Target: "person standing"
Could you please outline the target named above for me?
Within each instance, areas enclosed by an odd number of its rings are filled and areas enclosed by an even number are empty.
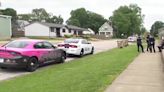
[[[143,53],[144,52],[142,42],[142,40],[140,36],[138,36],[137,40],[137,44],[138,52],[140,52],[140,47]]]
[[[150,45],[150,40],[149,42],[150,35],[147,35],[146,39],[147,45],[147,51],[149,51]]]
[[[149,39],[150,43],[150,50],[151,54],[153,49],[154,53],[156,52],[155,49],[155,38],[152,36],[151,35]]]

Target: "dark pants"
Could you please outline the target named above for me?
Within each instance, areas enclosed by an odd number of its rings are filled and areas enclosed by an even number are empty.
[[[154,52],[156,52],[155,49],[155,44],[151,44],[150,47],[150,51],[151,53],[153,49]]]
[[[141,47],[142,52],[144,52],[142,44],[137,44],[138,50],[138,52],[140,52],[139,50]]]
[[[147,51],[149,51],[150,45],[151,44],[147,43]]]

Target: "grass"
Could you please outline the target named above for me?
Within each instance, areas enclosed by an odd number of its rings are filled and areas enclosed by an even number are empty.
[[[112,50],[93,55],[87,56],[86,57],[75,60],[72,62],[61,64],[54,65],[46,68],[41,69],[31,74],[19,77],[13,79],[0,82],[0,92],[100,92],[104,91],[107,86],[111,84],[114,79],[129,65],[138,54],[136,50],[136,46],[128,46],[128,47],[121,49],[112,49]]]

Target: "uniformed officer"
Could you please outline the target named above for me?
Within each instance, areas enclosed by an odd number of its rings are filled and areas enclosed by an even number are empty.
[[[146,39],[147,45],[147,51],[149,51],[150,45],[150,40],[149,42],[150,35],[147,35]]]
[[[140,52],[139,50],[141,47],[142,52],[144,52],[142,42],[142,40],[140,36],[138,36],[137,40],[137,44],[138,52]]]
[[[151,35],[149,39],[150,43],[150,51],[151,53],[153,49],[154,53],[156,52],[155,49],[155,38],[152,36]]]

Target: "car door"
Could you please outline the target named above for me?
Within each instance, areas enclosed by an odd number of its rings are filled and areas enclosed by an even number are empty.
[[[90,48],[87,40],[83,39],[85,40],[82,40],[82,46],[84,49],[84,54],[86,54],[90,53]]]
[[[39,42],[35,44],[34,43],[34,47],[36,54],[35,52],[36,56],[38,56],[39,61],[42,63],[46,62],[48,59],[48,53],[43,44],[43,42]]]
[[[55,48],[51,43],[47,42],[43,42],[44,47],[48,53],[47,52],[47,57],[49,61],[53,61],[57,59],[62,55],[59,54],[61,54],[58,49]]]

